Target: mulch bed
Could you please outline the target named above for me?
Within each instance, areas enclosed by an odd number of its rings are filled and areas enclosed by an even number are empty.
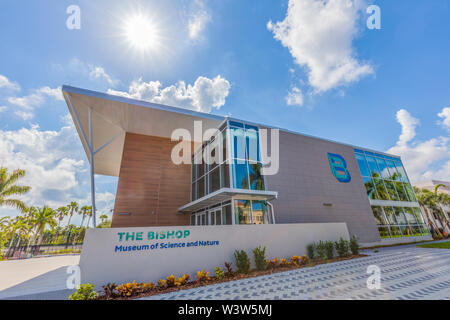
[[[314,259],[305,264],[298,266],[292,266],[278,267],[275,269],[261,270],[251,270],[248,274],[235,273],[231,276],[227,276],[223,279],[219,280],[213,277],[210,280],[202,282],[194,281],[189,282],[181,287],[160,288],[156,286],[150,291],[138,294],[131,297],[122,297],[118,296],[108,299],[104,296],[100,296],[95,300],[129,300],[172,292],[190,289],[209,285],[222,283],[242,279],[256,277],[264,275],[268,275],[286,271],[295,270],[295,269],[312,267],[318,265],[354,259],[359,258],[366,257],[369,255],[361,254],[356,255],[350,255],[350,256],[341,258],[339,257],[329,260]]]

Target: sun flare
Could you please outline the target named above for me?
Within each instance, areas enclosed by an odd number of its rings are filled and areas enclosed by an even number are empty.
[[[156,48],[159,42],[159,33],[155,23],[148,18],[143,15],[139,14],[131,17],[126,20],[124,26],[125,35],[130,45],[136,49],[143,51],[145,51]]]

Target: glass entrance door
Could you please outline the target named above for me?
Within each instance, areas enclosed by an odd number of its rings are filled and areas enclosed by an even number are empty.
[[[220,206],[219,208],[215,208],[209,211],[209,224],[212,225],[221,225],[222,223],[222,209]]]

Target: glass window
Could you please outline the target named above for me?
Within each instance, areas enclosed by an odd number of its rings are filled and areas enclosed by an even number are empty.
[[[413,212],[412,208],[408,207],[404,207],[403,209],[406,219],[409,224],[416,224],[418,223]]]
[[[409,226],[400,226],[401,232],[402,230],[403,237],[408,237],[412,236],[412,234],[411,230]]]
[[[402,233],[399,227],[397,226],[391,226],[390,229],[391,233],[391,237],[394,238],[402,237]]]
[[[397,220],[398,224],[407,224],[407,222],[402,209],[401,207],[394,207],[394,211],[396,220]]]
[[[215,212],[215,219],[216,225],[221,225],[222,223],[223,218],[222,217],[222,210],[218,210],[216,211]]]
[[[250,188],[253,190],[265,190],[264,181],[264,179],[261,173],[262,169],[262,164],[260,163],[255,163],[249,162],[249,172]]]
[[[422,235],[430,235],[430,232],[426,225],[421,225],[420,227]]]
[[[222,219],[223,224],[227,225],[231,225],[232,223],[232,210],[231,205],[227,205],[222,207]]]
[[[370,173],[364,155],[356,153],[355,155],[360,169],[361,175],[364,177],[370,177]]]
[[[409,200],[405,191],[403,187],[403,183],[399,182],[395,182],[396,189],[400,199],[400,201],[409,201]]]
[[[227,160],[228,158],[228,154],[227,137],[228,129],[222,131],[222,149],[221,160],[222,162]]]
[[[215,192],[216,191],[220,189],[220,169],[218,168],[213,169],[215,170],[210,171],[209,176],[209,193]]]
[[[240,128],[232,128],[234,127],[230,128],[232,149],[232,157],[235,158],[242,159],[246,159],[245,148],[245,133],[244,129]]]
[[[385,215],[389,224],[393,225],[397,224],[397,220],[396,222],[394,211],[392,207],[383,207],[383,209],[385,213]]]
[[[369,177],[363,177],[363,182],[365,186],[367,194],[369,198],[374,200],[378,199],[378,196],[376,192],[374,184],[371,178]]]
[[[410,184],[409,183],[405,183],[403,184],[407,194],[410,201],[415,202],[417,202],[417,200],[415,196],[414,191]]]
[[[191,195],[192,201],[193,201],[198,199],[197,188],[197,184],[195,181],[192,185],[192,191],[191,189],[192,193]]]
[[[268,212],[266,203],[263,201],[252,201],[252,205],[253,223],[256,224],[268,224]]]
[[[380,236],[382,239],[385,238],[390,238],[390,236],[389,227],[385,226],[386,227],[378,227],[378,229]]]
[[[390,199],[394,201],[399,201],[399,198],[395,188],[394,182],[388,180],[384,180]]]
[[[415,208],[412,208],[413,213],[419,224],[424,224],[424,220],[421,213],[421,209],[417,207],[413,207]]]
[[[253,126],[246,126],[246,139],[247,151],[248,159],[252,161],[260,161],[259,153],[259,145],[258,128]]]
[[[411,230],[413,236],[421,236],[421,231],[420,226],[416,225],[412,225],[414,226],[410,226]]]
[[[390,177],[389,170],[388,172],[387,166],[384,159],[378,158],[376,158],[377,163],[380,171],[381,173],[381,177],[384,179],[389,179]]]
[[[196,218],[195,214],[192,214],[190,217],[190,225],[195,225],[195,222]]]
[[[237,160],[233,160],[233,186],[234,188],[243,189],[249,189],[248,175],[247,166],[247,162],[245,161]]]
[[[381,177],[376,161],[374,157],[366,156],[368,157],[366,157],[371,174],[371,176],[375,178],[379,178]]]
[[[202,179],[201,177],[199,181],[198,179],[198,188],[197,192],[198,198],[203,198],[201,197],[205,196],[205,175]]]
[[[215,211],[211,211],[213,212],[210,212],[209,216],[210,222],[209,220],[209,225],[214,225],[216,224],[216,220],[215,217],[216,219]]]
[[[382,208],[378,206],[372,206],[372,209],[375,220],[377,225],[385,225],[387,224]]]
[[[377,190],[378,195],[381,201],[382,200],[389,200],[389,198],[386,189],[384,185],[383,180],[379,179],[373,179]]]
[[[221,177],[221,187],[225,187],[229,188],[230,186],[229,166],[227,163],[223,163],[225,164],[220,165]]]
[[[393,161],[389,160],[386,160],[386,162],[388,166],[390,175],[390,179],[393,180],[400,180],[400,177],[396,169],[396,167]]]
[[[399,173],[400,178],[399,180],[406,182],[408,182],[408,180],[406,176],[406,173],[403,167],[401,162],[397,161],[395,161],[395,165],[398,173]]]
[[[234,200],[235,216],[235,223],[238,224],[251,224],[252,222],[251,209],[250,204],[251,200]]]

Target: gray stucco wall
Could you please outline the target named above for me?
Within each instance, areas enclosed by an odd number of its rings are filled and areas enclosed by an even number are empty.
[[[266,190],[278,191],[278,199],[273,201],[276,223],[297,223],[346,222],[350,235],[356,235],[364,243],[380,241],[379,235],[354,153],[353,148],[349,146],[287,132],[280,131],[280,166],[278,174],[270,176],[265,176]],[[340,183],[332,174],[328,158],[328,153],[340,154],[346,161],[348,170],[351,175],[351,181],[347,183]],[[324,206],[324,203],[329,203],[333,206]],[[267,136],[270,137],[270,129]]]

